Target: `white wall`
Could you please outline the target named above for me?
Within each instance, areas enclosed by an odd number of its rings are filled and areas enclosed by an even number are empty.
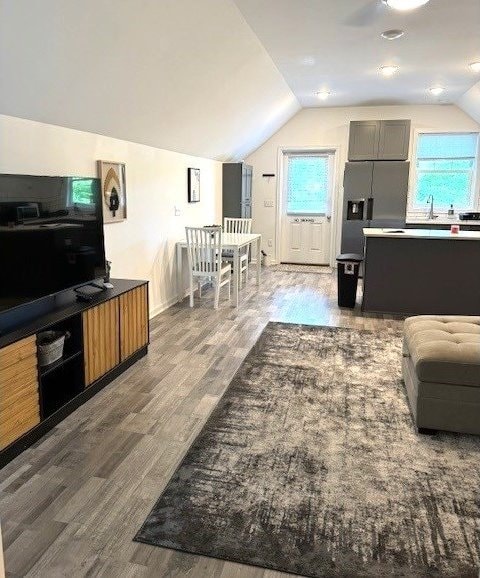
[[[478,130],[480,125],[454,105],[414,105],[406,106],[361,107],[317,108],[303,109],[267,141],[245,160],[253,166],[253,229],[263,235],[263,247],[275,263],[277,259],[275,240],[277,226],[276,219],[277,209],[276,205],[278,176],[279,172],[278,159],[280,147],[339,147],[338,164],[339,169],[335,178],[335,196],[334,211],[332,220],[335,237],[332,256],[339,252],[340,245],[343,190],[342,185],[344,164],[347,160],[349,122],[352,120],[385,119],[412,119],[412,133],[417,130],[462,131]],[[263,178],[261,173],[275,173],[276,178]],[[273,201],[273,207],[264,207],[264,201]],[[268,239],[273,241],[273,247],[268,246]]]
[[[221,162],[194,157],[107,137],[11,117],[0,115],[0,173],[49,175],[96,176],[96,160],[112,160],[126,163],[128,218],[125,222],[105,225],[106,256],[112,263],[112,277],[150,280],[150,301],[151,315],[171,305],[175,298],[175,241],[184,237],[184,225],[203,225],[221,222]],[[187,202],[187,167],[201,168],[201,201],[192,205]],[[180,208],[182,216],[174,217],[174,205]]]

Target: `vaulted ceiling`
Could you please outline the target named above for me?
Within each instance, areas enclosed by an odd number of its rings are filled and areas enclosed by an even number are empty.
[[[97,133],[180,152],[217,159],[241,158],[265,140],[301,108],[294,95],[232,0],[0,0],[0,113]]]
[[[235,0],[243,15],[270,55],[303,107],[338,106],[453,103],[480,80],[480,71],[475,73],[468,67],[469,63],[480,60],[480,0],[432,0],[416,10],[403,12],[389,8],[379,0]],[[404,36],[392,42],[381,37],[382,32],[393,29],[404,30]],[[378,69],[384,65],[398,66],[398,72],[389,78],[383,77]],[[438,85],[446,89],[440,97],[433,97],[427,89]],[[327,101],[321,102],[314,94],[322,89],[331,93]]]
[[[478,82],[457,101],[457,105],[465,112],[471,116],[476,122],[480,124],[480,82]]]
[[[303,107],[377,104],[455,102],[480,121],[480,84],[474,85],[480,78],[467,67],[469,62],[480,59],[480,2],[476,0],[433,0],[417,11],[401,14],[387,9],[377,0],[0,0],[0,113],[102,134],[170,150],[221,160],[245,158]],[[404,28],[405,36],[392,43],[380,38],[380,33],[388,28]],[[382,78],[377,71],[382,64],[397,64],[401,68],[393,78]],[[436,101],[426,89],[436,83],[447,89]],[[330,99],[321,103],[313,94],[322,88],[331,91]]]

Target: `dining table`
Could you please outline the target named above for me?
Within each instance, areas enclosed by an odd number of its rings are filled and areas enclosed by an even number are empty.
[[[221,245],[222,251],[231,251],[233,254],[233,300],[235,308],[239,306],[239,286],[240,258],[241,250],[246,247],[256,247],[256,283],[258,287],[261,282],[261,234],[249,233],[222,233],[221,240]],[[182,301],[185,296],[185,286],[183,261],[187,248],[187,242],[185,238],[176,243],[177,275],[177,297],[178,301]]]

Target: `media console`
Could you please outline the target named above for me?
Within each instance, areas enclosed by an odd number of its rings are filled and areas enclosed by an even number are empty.
[[[63,298],[61,306],[52,309],[34,320],[13,328],[0,336],[0,468],[10,461],[147,353],[149,340],[148,281],[113,279],[113,287],[94,296],[90,302],[77,302],[73,290],[70,297]],[[62,358],[46,367],[39,367],[37,355],[37,333],[46,330],[68,331],[71,336],[66,342]]]

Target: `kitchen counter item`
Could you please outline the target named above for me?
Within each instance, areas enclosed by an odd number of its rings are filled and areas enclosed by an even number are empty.
[[[458,218],[462,221],[480,221],[480,212],[467,212],[465,213],[460,213]]]

